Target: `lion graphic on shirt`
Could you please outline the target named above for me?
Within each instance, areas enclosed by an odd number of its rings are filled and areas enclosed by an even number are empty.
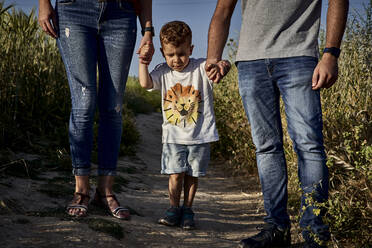
[[[201,102],[201,95],[199,90],[196,90],[192,85],[186,86],[182,86],[179,82],[167,91],[164,97],[163,107],[167,121],[172,124],[183,128],[192,125],[196,125],[198,117],[200,113],[199,111],[199,106]]]

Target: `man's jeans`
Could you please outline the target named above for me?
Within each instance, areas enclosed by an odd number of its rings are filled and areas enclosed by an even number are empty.
[[[309,239],[309,230],[318,235],[321,240],[329,239],[328,227],[322,221],[321,216],[314,213],[314,202],[324,202],[328,197],[328,172],[323,144],[322,125],[322,116],[320,98],[320,92],[312,90],[312,76],[317,63],[317,58],[303,56],[298,57],[244,61],[238,63],[239,79],[239,87],[245,110],[251,126],[253,141],[256,147],[256,156],[259,174],[264,200],[264,207],[267,214],[265,222],[275,224],[282,228],[290,227],[290,222],[287,210],[287,183],[288,179],[286,163],[283,148],[283,136],[279,100],[281,95],[284,103],[289,135],[293,142],[293,146],[298,158],[298,175],[303,192],[301,202],[302,217],[299,225],[305,230],[303,234],[305,239]]]
[[[66,69],[71,95],[72,108],[70,117],[69,130],[70,145],[73,170],[73,175],[89,175],[93,137],[93,126],[96,107],[98,104],[99,114],[98,145],[98,175],[115,175],[122,130],[122,108],[124,91],[135,44],[137,27],[136,16],[133,6],[128,2],[113,1],[101,2],[97,0],[56,0],[56,8],[58,23],[58,38],[57,43]],[[97,85],[97,64],[99,73],[98,88]]]

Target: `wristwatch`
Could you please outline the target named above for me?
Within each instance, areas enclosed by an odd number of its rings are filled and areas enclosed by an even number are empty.
[[[152,36],[156,35],[154,33],[154,27],[152,26],[150,27],[144,27],[146,28],[142,29],[141,34],[142,32],[142,36],[144,36],[145,32],[151,32]]]
[[[339,57],[341,50],[339,48],[335,47],[326,47],[325,49],[324,47],[323,53],[329,53],[337,58]]]

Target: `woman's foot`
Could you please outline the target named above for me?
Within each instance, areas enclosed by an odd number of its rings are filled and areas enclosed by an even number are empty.
[[[113,217],[121,219],[128,220],[130,219],[130,214],[129,210],[123,207],[121,207],[119,202],[114,194],[113,195],[112,187],[114,183],[114,176],[100,176],[98,182],[98,186],[94,199],[94,203],[103,207],[107,209],[108,211]]]
[[[87,216],[88,205],[90,197],[90,196],[79,192],[75,192],[74,195],[74,196],[71,202],[67,207],[67,212],[70,216],[77,217],[83,217]]]
[[[88,206],[90,197],[89,194],[89,176],[75,176],[75,181],[76,183],[74,196],[71,202],[67,207],[67,214],[71,216],[78,217],[83,217],[87,215]]]

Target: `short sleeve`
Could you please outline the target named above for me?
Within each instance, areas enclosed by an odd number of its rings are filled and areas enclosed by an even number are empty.
[[[204,59],[203,58],[200,64],[200,70],[202,74],[204,80],[208,82],[213,89],[214,84],[212,80],[209,79],[205,70],[205,68],[206,60]]]
[[[153,90],[160,90],[161,88],[161,81],[163,76],[165,72],[165,70],[164,72],[165,67],[164,63],[157,65],[154,69],[150,74],[153,84]]]

